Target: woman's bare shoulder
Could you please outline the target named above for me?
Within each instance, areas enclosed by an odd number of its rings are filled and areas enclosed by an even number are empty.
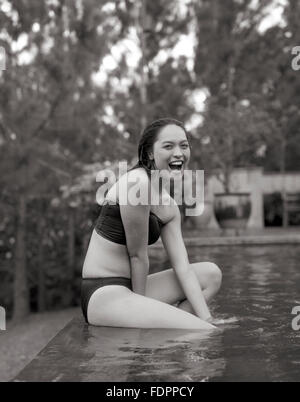
[[[139,190],[148,194],[150,186],[150,180],[146,172],[143,168],[138,168],[131,171],[127,172],[122,176],[119,179],[114,186],[114,195],[118,202],[120,201],[120,195],[125,193],[128,197],[128,193],[133,185],[135,188],[135,192]]]
[[[149,185],[150,181],[150,180],[146,172],[143,168],[138,168],[131,171],[126,172],[124,175],[120,177],[118,181],[120,186],[121,185],[125,185],[129,186],[134,184]]]
[[[137,168],[129,171],[123,176],[121,177],[127,176],[127,178],[131,180],[135,179],[138,180],[138,179],[144,182],[149,182],[149,178],[144,168]]]

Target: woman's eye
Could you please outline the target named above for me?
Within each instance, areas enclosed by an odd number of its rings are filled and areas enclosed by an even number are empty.
[[[167,149],[171,149],[173,147],[171,145],[167,145],[163,148]]]
[[[184,144],[183,143],[182,148],[185,149],[189,148],[189,145],[188,144]]]

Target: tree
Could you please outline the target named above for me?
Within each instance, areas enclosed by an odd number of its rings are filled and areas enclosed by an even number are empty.
[[[189,88],[193,86],[192,74],[187,67],[187,61],[184,57],[176,60],[171,53],[172,49],[178,41],[181,35],[187,33],[192,17],[188,8],[185,12],[181,11],[181,2],[177,0],[167,0],[135,2],[131,0],[116,2],[117,10],[116,14],[123,27],[119,43],[122,56],[117,59],[118,66],[110,72],[107,82],[108,91],[111,95],[109,99],[109,105],[113,109],[116,119],[121,125],[126,136],[123,143],[132,147],[132,152],[136,152],[136,144],[145,123],[157,118],[171,116],[186,120],[190,117],[190,108],[187,101]],[[135,65],[130,64],[128,55],[131,51],[127,40],[135,50],[135,55],[139,57]],[[131,153],[130,158],[135,154]]]
[[[297,22],[299,14],[299,4],[293,0],[286,2],[284,9],[285,25],[276,25],[264,31],[259,30],[261,23],[274,7],[273,3],[267,0],[259,2],[254,7],[249,0],[240,1],[230,0],[222,2],[216,0],[212,1],[195,2],[194,6],[198,28],[195,72],[201,86],[207,88],[211,96],[218,100],[219,104],[229,108],[244,100],[254,107],[263,111],[269,115],[276,127],[266,143],[266,151],[264,156],[259,162],[268,170],[294,170],[299,169],[299,135],[296,127],[300,117],[298,112],[300,76],[291,67],[291,50],[299,40],[299,28]]]
[[[10,9],[0,15],[2,34],[1,45],[7,50],[7,68],[0,78],[1,91],[0,98],[0,146],[2,178],[0,183],[5,186],[5,190],[17,203],[17,221],[15,254],[14,319],[20,319],[29,312],[26,260],[26,229],[27,207],[29,198],[42,196],[46,193],[50,197],[58,194],[60,185],[70,183],[80,170],[83,163],[96,155],[95,141],[99,135],[99,123],[97,116],[102,109],[103,103],[101,91],[92,83],[92,75],[97,69],[116,33],[108,30],[107,35],[99,35],[97,28],[99,23],[105,25],[106,14],[100,10],[108,1],[90,1],[86,2],[65,0],[61,2],[8,2]],[[21,40],[25,43],[21,49],[15,50],[15,40]],[[106,152],[98,145],[98,157],[107,158]]]
[[[227,107],[216,104],[210,98],[210,103],[204,116],[204,124],[199,130],[199,137],[201,145],[196,151],[201,158],[206,169],[213,171],[217,174],[224,187],[226,193],[233,191],[231,180],[232,173],[235,167],[246,167],[258,164],[260,152],[264,149],[265,145],[276,130],[274,123],[267,113],[247,104],[236,104],[229,109]]]

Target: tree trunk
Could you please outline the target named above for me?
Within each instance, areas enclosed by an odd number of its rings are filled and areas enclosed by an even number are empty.
[[[27,279],[26,264],[26,206],[26,197],[21,194],[19,199],[18,212],[17,234],[16,239],[15,263],[14,284],[14,293],[13,297],[14,305],[13,320],[17,322],[26,317],[29,313],[29,295]]]
[[[137,26],[138,32],[140,39],[141,54],[140,69],[140,77],[141,81],[140,90],[140,97],[142,110],[141,117],[141,124],[142,130],[146,126],[147,122],[147,75],[145,70],[146,64],[146,45],[144,29],[145,25],[146,15],[146,0],[142,0],[139,6],[140,7],[139,11],[139,15],[137,19]]]
[[[285,229],[288,225],[288,217],[286,201],[285,177],[286,169],[286,137],[284,132],[282,139],[281,148],[280,174],[281,172],[282,180],[282,190],[281,194],[283,203],[283,226]]]
[[[68,305],[72,305],[71,304],[73,297],[73,282],[74,278],[75,260],[75,209],[70,207],[68,210],[68,258],[67,262],[68,268],[68,277],[67,279],[68,283],[67,287],[68,291]]]
[[[45,279],[45,268],[43,252],[43,240],[44,222],[42,206],[43,204],[41,201],[40,207],[40,211],[38,225],[38,237],[39,241],[38,256],[38,311],[43,313],[46,309],[46,302]]]

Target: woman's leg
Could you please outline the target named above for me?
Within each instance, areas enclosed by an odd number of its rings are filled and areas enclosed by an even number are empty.
[[[166,328],[189,329],[201,329],[210,330],[214,328],[213,326],[192,314],[181,310],[168,304],[152,298],[139,295],[134,293],[125,287],[113,285],[103,287],[94,292],[91,297],[88,306],[88,320],[91,325],[115,327],[136,328]]]
[[[148,276],[146,291],[146,296],[156,299],[169,304],[174,304],[181,300],[182,302],[179,306],[180,309],[192,313],[194,312],[190,304],[187,300],[179,282],[173,269],[170,269],[165,271],[159,272]],[[222,275],[221,271],[216,264],[208,262],[203,262],[199,263],[190,264],[196,275],[206,301],[209,302],[218,291],[221,285]]]

